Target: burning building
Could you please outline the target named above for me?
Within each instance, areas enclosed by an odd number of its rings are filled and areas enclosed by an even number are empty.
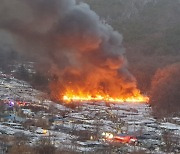
[[[51,97],[57,100],[62,100],[67,102],[72,101],[98,101],[121,102],[125,101],[138,102],[143,102],[148,101],[148,98],[142,95],[138,89],[136,84],[136,80],[128,70],[127,65],[127,61],[125,57],[125,51],[122,45],[122,41],[123,37],[109,25],[100,18],[86,3],[78,3],[74,0],[30,0],[14,0],[13,2],[9,0],[2,0],[0,8],[0,34],[14,41],[10,42],[11,47],[23,54],[34,59],[41,69],[41,71],[47,72],[48,70],[50,76],[55,75],[57,78],[50,83]]]

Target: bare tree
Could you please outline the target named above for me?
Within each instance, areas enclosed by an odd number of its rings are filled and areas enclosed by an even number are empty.
[[[56,146],[55,148],[54,144],[52,144],[50,136],[49,138],[42,138],[38,141],[37,141],[35,149],[35,154],[55,154],[56,150]]]
[[[28,144],[29,138],[24,134],[20,132],[16,133],[15,133],[14,137],[12,139],[13,145],[10,147],[9,152],[11,154],[27,154],[25,153],[33,154],[33,148],[29,145]]]
[[[174,112],[178,113],[180,109],[180,102],[179,104],[180,96],[180,63],[177,63],[170,66],[164,68],[160,70],[158,70],[153,79],[152,83],[151,94],[150,103],[152,106],[155,112],[153,113],[160,115],[165,115],[170,114]]]
[[[163,143],[164,141],[163,151],[168,152],[175,152],[175,150],[179,147],[180,141],[179,140],[179,136],[173,134],[172,132],[168,131],[164,131],[162,137]]]

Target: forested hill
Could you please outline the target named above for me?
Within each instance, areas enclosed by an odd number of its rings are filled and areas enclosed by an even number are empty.
[[[179,49],[180,41],[179,34],[180,36],[180,20],[179,16],[180,12],[180,1],[178,0],[120,0],[80,0],[90,4],[91,8],[99,14],[101,18],[103,18],[117,30],[122,33],[123,33],[124,37],[124,43],[136,43],[142,41],[145,43],[150,45],[153,50],[145,54],[155,54],[153,53],[161,54],[165,53],[167,54],[180,53]]]

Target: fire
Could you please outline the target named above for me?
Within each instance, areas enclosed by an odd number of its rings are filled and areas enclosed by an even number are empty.
[[[94,102],[92,101],[105,102],[115,103],[126,102],[140,102],[138,103],[143,102],[148,102],[149,100],[150,99],[146,96],[143,96],[139,91],[136,93],[137,94],[132,96],[126,97],[121,96],[117,97],[112,97],[108,95],[102,95],[96,94],[98,95],[93,96],[90,94],[82,94],[84,93],[78,94],[68,91],[63,97],[63,101],[67,103],[70,102]]]
[[[11,4],[5,3],[0,5],[7,7],[7,12],[5,18],[0,26],[7,25],[6,28],[7,32],[14,38],[16,38],[14,47],[18,47],[20,51],[28,51],[27,53],[23,53],[23,55],[30,55],[29,59],[34,58],[37,63],[38,68],[48,76],[50,89],[50,95],[53,100],[60,101],[62,100],[66,102],[77,101],[83,102],[84,101],[133,102],[148,102],[148,97],[142,95],[137,88],[137,84],[135,79],[128,69],[128,63],[125,55],[125,51],[122,42],[124,37],[105,22],[87,5],[83,3],[78,3],[74,0],[54,0],[50,3],[44,0],[39,1],[31,0],[29,5],[29,1],[22,1],[23,5],[21,3],[17,3],[13,9],[17,7],[21,10],[26,10],[20,6],[27,6],[28,10],[31,10],[33,15],[32,21],[30,22],[24,18],[19,18],[19,14],[14,14],[11,17]],[[13,24],[17,19],[20,19],[17,23]],[[45,9],[48,4],[48,11]]]
[[[58,81],[51,84],[52,94],[53,98],[54,98],[59,101],[62,101],[66,103],[75,102],[108,102],[112,103],[129,102],[148,102],[149,98],[148,97],[141,94],[136,85],[136,80],[133,79],[135,78],[128,78],[126,74],[119,74],[117,70],[106,69],[102,69],[96,68],[94,66],[93,70],[90,70],[90,68],[87,72],[83,72],[87,69],[81,70],[83,71],[78,71],[74,69],[66,70],[68,72],[64,73],[63,72],[64,77],[62,80],[58,80]]]
[[[58,81],[51,84],[51,92],[53,98],[58,101],[62,101],[66,103],[75,102],[108,102],[112,103],[129,102],[148,102],[149,98],[148,97],[141,94],[140,90],[138,90],[136,80],[131,76],[129,76],[125,73],[121,73],[117,71],[119,70],[113,69],[101,68],[97,67],[93,67],[93,70],[89,69],[86,71],[87,69],[79,70],[72,68],[65,71],[67,72],[63,72],[63,77],[65,78],[58,80]]]

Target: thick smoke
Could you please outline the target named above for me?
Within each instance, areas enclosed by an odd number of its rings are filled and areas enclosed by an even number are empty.
[[[123,95],[134,95],[136,91],[136,83],[134,77],[128,72],[126,59],[124,56],[124,50],[122,46],[122,35],[112,29],[113,28],[100,19],[96,13],[90,9],[88,5],[84,3],[78,3],[74,0],[5,0],[1,0],[0,11],[0,41],[5,34],[11,38],[9,44],[10,45],[21,53],[34,59],[39,65],[42,70],[58,76],[58,80],[55,84],[51,84],[51,88],[53,88],[56,96],[59,95],[59,90],[63,90],[68,87],[72,87],[77,90],[89,93],[106,93],[112,96]]]

